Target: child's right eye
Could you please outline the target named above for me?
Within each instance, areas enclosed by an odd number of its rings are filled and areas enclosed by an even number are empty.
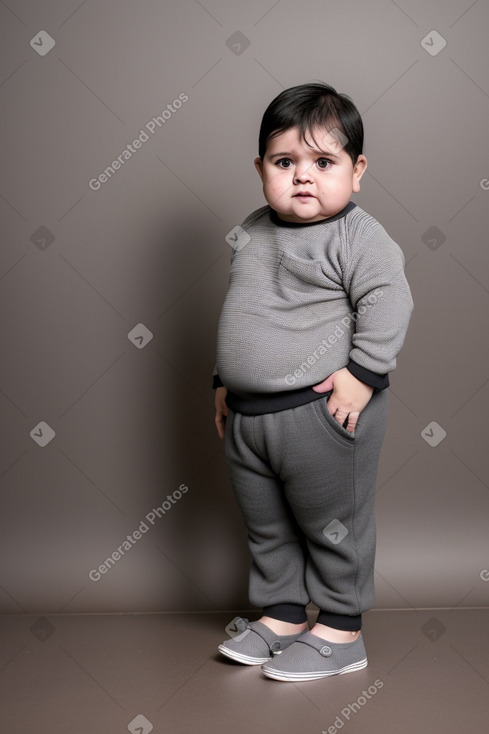
[[[274,164],[276,165],[283,168],[288,168],[289,166],[292,162],[291,160],[287,158],[282,158],[284,159],[280,159]]]

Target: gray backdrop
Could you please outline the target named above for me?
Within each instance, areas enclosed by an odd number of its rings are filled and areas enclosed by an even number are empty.
[[[487,364],[489,159],[486,152],[489,117],[488,49],[489,3],[485,0],[268,1],[181,0],[177,1],[8,0],[0,2],[1,50],[0,94],[3,156],[0,208],[3,224],[0,276],[1,346],[0,610],[4,612],[150,611],[239,609],[247,606],[248,555],[245,532],[225,469],[222,444],[215,433],[211,383],[217,319],[227,285],[230,250],[224,236],[264,201],[254,163],[260,118],[269,101],[286,87],[320,79],[351,95],[364,118],[369,166],[356,201],[382,223],[404,251],[416,308],[398,368],[391,378],[389,428],[382,455],[378,487],[377,606],[382,607],[487,606],[489,590],[487,435]]]

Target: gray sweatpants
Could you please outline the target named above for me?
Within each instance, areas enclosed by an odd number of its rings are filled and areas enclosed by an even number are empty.
[[[289,410],[255,416],[247,416],[230,410],[226,422],[225,449],[226,461],[237,500],[246,523],[252,560],[249,587],[250,603],[261,608],[276,604],[291,603],[307,605],[311,600],[321,609],[334,614],[358,615],[374,606],[374,567],[376,538],[374,500],[378,461],[385,431],[387,415],[387,390],[373,393],[371,400],[361,414],[353,437],[329,414],[326,397]]]

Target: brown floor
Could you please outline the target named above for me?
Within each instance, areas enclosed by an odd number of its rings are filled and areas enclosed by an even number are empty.
[[[458,734],[467,732],[483,734],[489,730],[489,609],[459,610],[372,611],[364,615],[364,637],[370,664],[363,671],[299,685],[265,679],[259,667],[241,666],[216,654],[217,644],[227,637],[224,628],[236,614],[61,615],[16,615],[0,617],[0,731],[21,734],[120,734],[128,731],[139,734],[239,734],[323,734]]]

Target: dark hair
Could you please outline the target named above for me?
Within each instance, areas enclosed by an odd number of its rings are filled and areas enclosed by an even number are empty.
[[[288,88],[279,94],[268,106],[263,116],[259,134],[259,156],[263,161],[266,151],[267,141],[272,137],[294,127],[298,127],[302,139],[308,144],[305,136],[308,132],[314,141],[313,129],[319,126],[329,130],[336,127],[346,136],[347,140],[343,150],[350,155],[354,165],[363,149],[363,123],[359,112],[351,99],[347,95],[339,93],[332,87],[323,83],[309,83]]]

